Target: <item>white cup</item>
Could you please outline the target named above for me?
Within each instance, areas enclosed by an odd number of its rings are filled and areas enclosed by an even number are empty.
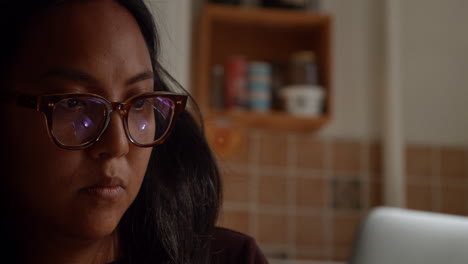
[[[291,114],[296,116],[307,117],[316,117],[322,115],[322,108],[325,95],[324,90],[321,86],[315,85],[291,85],[283,88],[280,92],[281,97],[283,97],[285,104],[286,111]]]

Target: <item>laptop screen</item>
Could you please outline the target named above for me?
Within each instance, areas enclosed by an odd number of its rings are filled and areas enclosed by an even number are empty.
[[[371,212],[362,223],[355,241],[350,264],[442,264],[468,263],[468,218],[459,216],[386,207],[378,207]]]

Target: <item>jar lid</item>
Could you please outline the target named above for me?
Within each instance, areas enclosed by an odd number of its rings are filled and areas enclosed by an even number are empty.
[[[292,54],[290,60],[293,62],[309,62],[314,61],[316,57],[314,52],[309,50],[305,50],[307,51],[300,51]]]
[[[248,71],[251,73],[261,73],[270,74],[272,70],[272,67],[270,63],[261,61],[254,61],[248,64]]]

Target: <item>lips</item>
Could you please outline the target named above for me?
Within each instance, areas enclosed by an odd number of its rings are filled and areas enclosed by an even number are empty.
[[[123,194],[125,190],[126,186],[121,178],[115,177],[104,177],[95,184],[81,189],[81,192],[99,198],[112,200],[117,198]]]
[[[86,192],[91,195],[99,197],[105,199],[113,199],[117,198],[123,193],[124,189],[120,186],[94,186],[96,187],[91,187],[86,189]]]

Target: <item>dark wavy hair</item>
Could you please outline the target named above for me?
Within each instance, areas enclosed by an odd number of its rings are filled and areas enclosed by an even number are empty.
[[[221,186],[218,168],[214,157],[205,139],[202,126],[193,116],[201,116],[199,112],[190,113],[186,110],[181,114],[169,139],[163,144],[153,148],[149,164],[140,190],[135,200],[120,221],[118,229],[120,233],[122,249],[123,263],[165,263],[170,264],[199,263],[208,263],[210,255],[210,244],[221,201]],[[22,33],[33,24],[35,18],[51,7],[79,0],[39,0],[5,1],[1,0],[0,5],[0,30],[2,37],[0,44],[0,81],[4,80],[20,46]],[[184,90],[159,63],[160,45],[156,25],[151,14],[143,0],[114,0],[129,11],[136,20],[147,44],[151,58],[154,73],[156,74],[154,90],[179,91]]]

